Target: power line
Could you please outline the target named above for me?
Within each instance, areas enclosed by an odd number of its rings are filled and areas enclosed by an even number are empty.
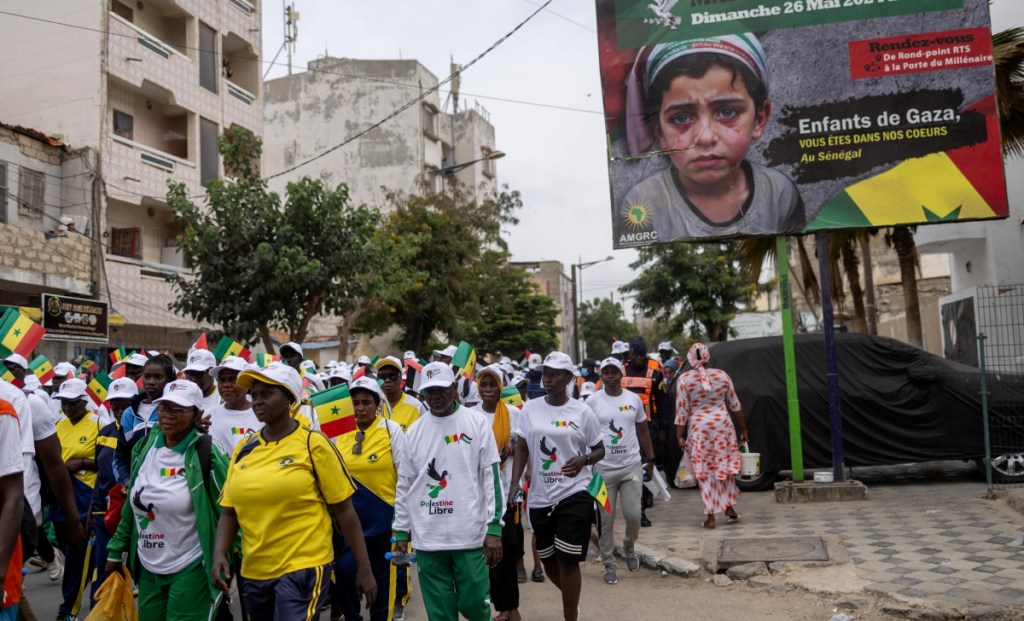
[[[460,67],[454,72],[434,86],[424,92],[382,119],[338,144],[315,156],[277,173],[267,176],[265,180],[273,179],[294,171],[335,151],[356,140],[382,125],[423,100],[430,94],[439,90],[441,86],[448,83],[471,67],[495,49],[524,26],[553,1],[548,0],[521,22],[468,63]]]
[[[549,8],[547,12],[566,21],[579,27],[587,31],[592,33],[596,33],[596,30],[586,25],[576,21]],[[523,0],[531,5],[538,6],[536,3],[529,0]]]

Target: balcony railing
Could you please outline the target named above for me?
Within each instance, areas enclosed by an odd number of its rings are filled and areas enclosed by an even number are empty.
[[[187,160],[171,155],[160,150],[116,135],[111,135],[110,138],[116,142],[131,147],[139,152],[139,158],[142,162],[168,172],[174,172],[177,165],[180,165],[195,169],[195,164]]]
[[[133,23],[112,12],[111,11],[110,18],[116,21],[135,31],[140,46],[169,61],[172,55],[176,55],[186,60],[190,60],[187,56],[162,41],[157,37],[140,28]]]
[[[228,94],[232,96],[247,105],[251,105],[256,98],[256,95],[241,87],[229,80],[225,79],[227,87]]]

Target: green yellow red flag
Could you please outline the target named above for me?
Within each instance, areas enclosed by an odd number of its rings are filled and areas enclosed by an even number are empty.
[[[456,351],[452,358],[451,364],[459,368],[459,374],[468,379],[473,379],[475,373],[476,361],[476,351],[470,344],[464,341],[460,341]]]
[[[226,356],[238,356],[248,360],[251,356],[251,352],[241,344],[227,336],[223,336],[213,352],[218,362],[221,362]]]
[[[310,397],[310,401],[316,412],[320,425],[320,430],[330,438],[335,438],[356,429],[356,423],[353,406],[347,386],[341,385],[330,389],[316,393]]]
[[[100,405],[104,403],[108,393],[108,389],[112,379],[108,374],[102,371],[98,371],[87,385],[86,391],[92,399],[96,405]]]
[[[611,513],[611,505],[608,496],[606,485],[600,473],[594,472],[590,483],[588,486],[588,492],[607,513]]]
[[[29,367],[42,385],[53,378],[55,374],[52,366],[48,359],[41,354],[29,363]]]
[[[45,334],[45,330],[26,316],[15,310],[13,313],[9,311],[4,315],[5,321],[0,327],[0,352],[7,356],[11,351],[27,358]]]

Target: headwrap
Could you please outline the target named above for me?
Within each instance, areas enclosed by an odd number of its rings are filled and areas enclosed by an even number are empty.
[[[687,359],[691,366],[697,373],[701,386],[704,391],[710,390],[711,386],[705,366],[709,360],[710,356],[708,348],[702,343],[695,343],[690,349],[687,355]]]
[[[511,440],[511,427],[510,414],[507,404],[499,397],[495,409],[492,427],[497,447],[500,453],[502,448],[508,445]],[[478,377],[484,374],[489,374],[495,379],[499,387],[499,392],[504,386],[504,374],[500,367],[494,365],[483,368],[478,374]],[[504,469],[504,464],[500,467]]]
[[[627,143],[630,155],[639,155],[649,149],[656,140],[644,116],[647,94],[659,73],[675,59],[691,54],[702,53],[716,53],[731,57],[746,65],[768,90],[768,74],[764,51],[757,38],[751,32],[664,43],[645,47],[641,49],[627,79],[626,110],[626,123]]]

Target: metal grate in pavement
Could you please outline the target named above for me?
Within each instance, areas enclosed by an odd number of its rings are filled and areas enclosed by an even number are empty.
[[[806,536],[796,537],[748,538],[723,539],[720,543],[718,560],[720,565],[762,561],[763,562],[792,561],[828,561],[829,559],[824,542],[820,537]]]

